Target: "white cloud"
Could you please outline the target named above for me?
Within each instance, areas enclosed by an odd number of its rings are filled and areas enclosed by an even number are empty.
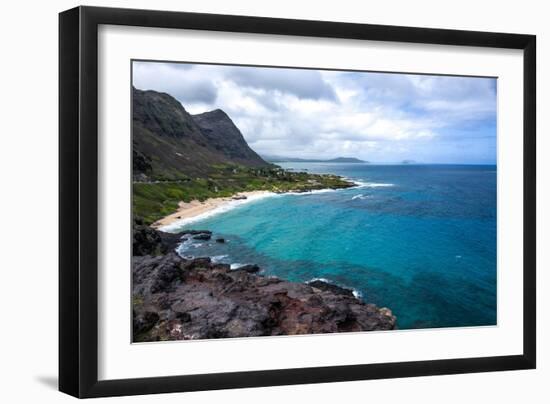
[[[178,64],[138,62],[133,62],[133,83],[134,87],[144,90],[152,90],[168,93],[177,99],[183,104],[201,102],[207,105],[214,104],[216,100],[217,90],[215,84],[208,77],[204,77],[202,73],[188,65]]]
[[[333,88],[324,80],[320,72],[315,70],[295,69],[261,68],[253,68],[233,67],[227,69],[227,75],[233,82],[242,87],[255,88],[270,90],[280,94],[287,93],[292,94],[302,99],[323,99],[336,100],[336,95]]]
[[[488,79],[394,74],[345,72],[202,65],[175,65],[155,63],[139,63],[134,68],[134,85],[139,88],[168,92],[174,96],[193,114],[221,107],[232,118],[252,147],[261,154],[283,155],[300,157],[323,157],[352,156],[375,161],[395,161],[420,155],[433,160],[448,158],[450,153],[465,153],[460,134],[468,132],[470,137],[483,136],[495,137],[496,109],[495,81]],[[494,152],[483,143],[488,155]]]

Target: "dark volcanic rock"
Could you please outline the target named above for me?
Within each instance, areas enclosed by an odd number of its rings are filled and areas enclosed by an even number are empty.
[[[229,265],[212,263],[209,258],[183,259],[173,252],[162,256],[133,256],[134,341],[147,341],[216,338],[273,335],[311,334],[353,331],[390,330],[394,328],[396,320],[389,309],[379,308],[373,304],[367,304],[346,293],[317,284],[314,288],[307,284],[288,282],[275,278],[260,276],[245,270],[230,270]]]
[[[193,235],[206,234],[211,235],[212,233],[211,231],[207,230],[185,230],[181,232],[178,234],[185,235]]]
[[[200,258],[195,258],[187,261],[183,263],[183,267],[186,269],[206,268],[210,268],[211,264],[211,259],[208,257],[198,257]]]
[[[136,218],[134,219],[133,232],[133,256],[154,255],[164,254],[167,250],[164,247],[159,233],[148,226],[143,224],[141,220]]]
[[[216,238],[216,239],[215,241],[219,243],[225,243],[225,239],[223,238]]]
[[[148,256],[139,257],[135,256],[132,260],[133,276],[133,289],[136,294],[140,296],[144,296],[160,292],[166,292],[170,290],[175,286],[175,282],[180,280],[181,270],[186,266],[186,261],[182,260],[176,253],[172,252],[166,255],[154,257]]]
[[[336,285],[320,280],[315,280],[307,283],[308,285],[321,290],[326,291],[330,291],[335,294],[349,296],[353,297],[353,290]]]
[[[260,271],[260,267],[258,265],[252,264],[248,264],[237,268],[235,269],[239,271],[244,271],[248,273],[257,273]]]
[[[161,241],[166,252],[173,251],[176,249],[181,242],[186,241],[186,237],[182,237],[182,233],[169,233],[158,231],[156,231],[160,234]]]
[[[166,254],[166,253],[174,250],[182,241],[182,233],[177,234],[167,233],[155,230],[144,224],[142,220],[136,217],[133,224],[133,256],[156,255]]]
[[[148,331],[158,322],[159,318],[158,314],[155,312],[146,311],[142,311],[138,314],[134,313],[133,328],[134,336]]]
[[[210,240],[211,238],[211,234],[199,234],[194,236],[193,235],[193,239],[198,240]]]

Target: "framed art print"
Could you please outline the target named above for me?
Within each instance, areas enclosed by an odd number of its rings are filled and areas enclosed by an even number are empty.
[[[535,36],[525,35],[187,13],[80,7],[60,13],[60,390],[79,398],[535,368]]]

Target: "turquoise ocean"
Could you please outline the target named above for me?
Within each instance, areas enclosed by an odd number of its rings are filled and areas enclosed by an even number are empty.
[[[367,302],[390,308],[397,317],[399,329],[492,325],[496,324],[496,285],[497,279],[496,256],[496,165],[388,165],[325,163],[279,163],[283,168],[316,173],[328,173],[340,175],[355,181],[359,186],[350,189],[299,194],[274,195],[242,201],[194,221],[170,226],[169,231],[188,229],[206,229],[214,232],[211,241],[194,240],[183,243],[179,249],[181,256],[210,256],[216,261],[231,264],[235,267],[250,263],[259,264],[263,274],[301,282],[319,278],[353,289]],[[225,238],[226,244],[214,242],[217,237]]]

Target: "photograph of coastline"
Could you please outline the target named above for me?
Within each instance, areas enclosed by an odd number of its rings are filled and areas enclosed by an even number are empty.
[[[133,342],[141,342],[462,327],[496,326],[497,322],[497,107],[497,80],[493,78],[147,61],[132,61],[132,214],[133,218],[132,287]]]

